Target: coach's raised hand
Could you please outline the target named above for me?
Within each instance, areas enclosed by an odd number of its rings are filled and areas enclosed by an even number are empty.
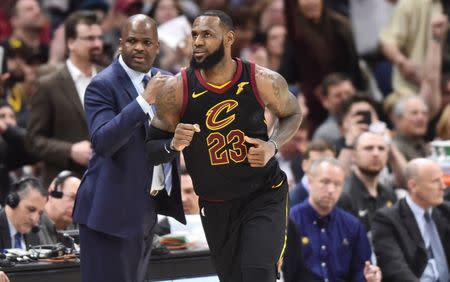
[[[156,95],[163,89],[167,79],[171,77],[167,75],[162,75],[159,71],[157,74],[150,79],[142,95],[146,102],[150,104],[154,104],[155,103]]]

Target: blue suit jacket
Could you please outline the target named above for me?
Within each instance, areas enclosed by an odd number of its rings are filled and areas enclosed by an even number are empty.
[[[75,222],[86,225],[92,229],[123,238],[129,238],[141,232],[145,213],[155,212],[171,216],[184,223],[185,219],[181,201],[178,160],[173,160],[173,186],[170,198],[165,192],[156,198],[150,198],[148,191],[151,185],[153,168],[144,151],[146,134],[148,126],[148,117],[142,110],[136,100],[138,94],[127,74],[116,59],[112,64],[93,78],[85,93],[85,110],[94,154],[84,175],[78,191],[74,209],[73,218]],[[152,69],[152,74],[156,73],[159,69]]]

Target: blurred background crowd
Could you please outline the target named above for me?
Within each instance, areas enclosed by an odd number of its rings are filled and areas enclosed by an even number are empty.
[[[444,176],[445,186],[450,186],[450,36],[449,30],[450,1],[443,0],[1,0],[0,8],[0,204],[4,205],[12,183],[24,176],[37,176],[45,187],[55,187],[50,184],[61,171],[68,170],[80,179],[92,154],[82,101],[88,81],[116,58],[121,26],[128,17],[138,13],[147,14],[157,22],[161,47],[154,66],[176,73],[189,65],[192,50],[190,28],[193,19],[203,11],[213,9],[226,11],[234,21],[237,40],[233,46],[233,56],[248,60],[278,72],[285,77],[304,114],[304,120],[294,138],[280,149],[277,157],[289,180],[292,207],[308,198],[309,193],[307,173],[314,161],[324,156],[337,158],[344,171],[345,183],[337,205],[358,217],[371,238],[372,218],[379,208],[392,206],[409,192],[409,175],[404,175],[408,162],[417,158],[431,158],[439,164]],[[266,114],[269,130],[274,122],[271,113]],[[442,192],[442,197],[449,199],[449,193]]]

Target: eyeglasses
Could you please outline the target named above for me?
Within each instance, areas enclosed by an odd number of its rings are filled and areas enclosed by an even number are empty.
[[[103,41],[103,36],[81,36],[77,37],[78,39],[86,41],[94,42],[96,40]]]

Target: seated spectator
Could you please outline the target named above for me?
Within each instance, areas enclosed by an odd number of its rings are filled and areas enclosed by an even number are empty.
[[[292,228],[287,243],[287,251],[283,265],[286,282],[309,281],[367,281],[382,281],[378,268],[373,269],[379,274],[368,276],[369,272],[364,270],[371,267],[369,261],[371,254],[371,248],[363,226],[354,216],[335,206],[343,187],[345,173],[343,168],[335,158],[323,158],[315,161],[309,169],[308,174],[310,182],[310,194],[308,200],[291,208],[289,219]],[[311,277],[305,278],[308,274]]]
[[[272,70],[276,71],[279,69],[284,50],[284,45],[287,31],[284,25],[273,25],[268,28],[266,36],[265,45],[267,51],[268,59],[268,63],[267,67]],[[273,2],[284,3],[280,0],[278,0]]]
[[[75,174],[69,171],[63,171],[58,174],[49,187],[49,199],[45,206],[45,210],[41,220],[41,229],[38,235],[42,244],[55,244],[59,242],[58,237],[59,239],[58,231],[77,229],[72,222],[72,216],[73,208],[77,192],[81,181],[75,175]]]
[[[450,243],[450,205],[442,202],[445,188],[443,181],[443,173],[438,164],[431,160],[425,159],[414,159],[407,164],[405,174],[409,195],[398,202],[390,209],[384,208],[378,211],[375,215],[372,222],[372,231],[374,248],[378,263],[383,273],[384,281],[449,281]]]
[[[320,158],[327,157],[335,157],[335,150],[333,146],[325,141],[320,139],[316,139],[309,143],[307,148],[303,155],[302,166],[302,171],[307,172],[311,164],[316,160]],[[291,207],[304,201],[309,195],[309,183],[308,178],[306,174],[304,174],[300,181],[296,185],[290,192],[290,200],[289,202]]]
[[[376,110],[378,105],[372,99],[365,96],[355,95],[345,101],[342,105],[339,116],[339,121],[343,137],[336,143],[336,147],[338,154],[338,159],[345,168],[348,176],[350,173],[354,158],[354,147],[355,141],[361,133],[370,130],[375,132],[382,133],[387,136],[391,134],[387,129],[385,124],[379,121],[378,115]],[[395,144],[391,144],[389,152],[389,165],[392,170],[393,177],[386,172],[381,182],[392,187],[395,184],[402,187],[403,181],[403,173],[406,161]]]
[[[392,116],[394,125],[395,135],[393,140],[396,145],[407,161],[417,158],[427,157],[430,153],[424,138],[425,137],[429,120],[429,114],[428,107],[422,98],[418,96],[406,96],[399,99],[395,104],[392,110]]]
[[[36,161],[34,157],[25,150],[24,141],[26,130],[18,126],[16,116],[11,106],[5,100],[0,100],[0,204],[4,205],[6,196],[9,192],[11,181],[10,173],[15,170],[27,164],[31,164]]]
[[[186,215],[186,225],[182,224],[170,217],[158,216],[158,225],[156,229],[155,234],[162,236],[170,233],[185,236],[189,244],[189,246],[193,248],[198,247],[207,247],[206,239],[201,222],[200,213],[198,202],[198,197],[195,193],[192,179],[188,173],[185,172],[181,174],[180,182],[182,202],[183,208]]]
[[[186,215],[199,215],[198,195],[195,193],[193,184],[190,175],[186,173],[183,173],[180,180],[181,190],[182,203],[184,211]]]
[[[184,159],[182,156],[181,160],[182,172],[180,179],[182,201],[183,209],[187,216],[186,218],[188,222],[190,218],[193,218],[188,215],[199,215],[198,197],[195,193],[191,177],[185,170],[184,163]],[[179,227],[183,225],[178,223],[177,224],[176,220],[170,220],[169,222],[169,217],[163,216],[158,216],[158,225],[155,234],[160,236],[165,235],[171,233],[171,224],[175,224]],[[187,223],[183,228],[188,229]]]
[[[346,174],[349,173],[353,158],[353,150],[355,141],[360,134],[368,130],[371,123],[379,122],[379,118],[376,109],[376,104],[372,99],[362,95],[356,95],[346,100],[342,103],[338,113],[338,121],[342,136],[335,144],[336,149],[339,160],[346,170]]]
[[[321,87],[320,100],[322,105],[328,112],[328,118],[318,127],[313,136],[313,140],[320,138],[332,144],[336,143],[342,135],[340,129],[337,117],[339,110],[342,105],[342,102],[355,95],[356,91],[350,78],[344,74],[340,73],[332,73],[327,75],[322,82]]]
[[[46,203],[47,202],[48,192],[37,178],[31,177],[26,177],[12,184],[12,188],[6,199],[6,206],[0,213],[0,249],[16,248],[23,249],[27,249],[31,245],[36,245],[40,244],[39,237],[35,234],[38,230],[38,224]]]
[[[386,187],[379,182],[379,177],[388,160],[389,147],[384,135],[368,131],[362,133],[356,140],[354,146],[354,166],[349,176],[345,179],[344,191],[339,202],[340,207],[356,216],[363,224],[368,233],[371,228],[371,221],[376,211],[382,207],[391,207],[396,201],[396,196],[393,190]]]

